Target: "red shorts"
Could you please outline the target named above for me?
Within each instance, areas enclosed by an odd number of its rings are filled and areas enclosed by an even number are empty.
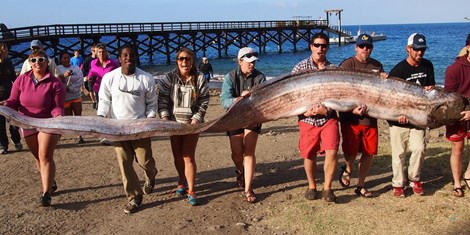
[[[356,156],[360,152],[369,155],[369,156],[376,155],[378,150],[378,128],[375,126],[368,126],[359,124],[341,123],[342,143],[342,147],[344,155],[351,156]]]
[[[465,139],[465,137],[470,138],[470,132],[469,132],[467,127],[469,123],[470,122],[464,122],[460,121],[448,126],[447,124],[446,129],[446,137],[449,141],[453,142],[457,142],[461,141]]]
[[[68,108],[70,107],[72,103],[79,103],[81,102],[81,98],[80,97],[78,98],[73,100],[67,101],[64,103],[64,108]]]
[[[338,122],[336,118],[332,118],[327,121],[323,126],[314,126],[304,122],[300,121],[298,123],[300,131],[299,146],[300,154],[302,158],[312,158],[316,157],[318,153],[327,150],[333,150],[337,151],[339,146],[339,131]]]

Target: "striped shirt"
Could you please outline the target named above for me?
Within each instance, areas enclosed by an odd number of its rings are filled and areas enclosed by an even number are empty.
[[[299,115],[299,120],[308,124],[315,126],[321,126],[325,124],[329,119],[334,117],[336,116],[336,112],[334,110],[328,109],[328,114],[327,116],[319,115],[311,117],[307,117],[303,115]],[[310,55],[308,58],[303,60],[296,65],[293,69],[291,73],[297,73],[306,70],[319,70],[318,66],[313,60]],[[328,67],[335,67],[335,65],[334,65],[327,60],[325,62],[325,66]]]
[[[166,75],[158,84],[158,112],[161,118],[167,117],[171,120],[188,124],[194,119],[203,124],[209,101],[209,89],[207,81],[202,73],[199,73],[198,76],[188,81],[184,81],[180,78],[175,69]]]

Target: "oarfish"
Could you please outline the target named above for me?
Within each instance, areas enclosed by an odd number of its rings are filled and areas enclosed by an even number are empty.
[[[466,98],[459,94],[444,92],[441,88],[436,88],[432,91],[426,91],[420,86],[392,78],[382,79],[377,75],[367,72],[339,68],[316,71],[308,71],[297,74],[284,75],[253,87],[249,97],[239,98],[225,114],[211,121],[195,125],[179,123],[158,119],[117,120],[91,116],[68,116],[46,119],[39,119],[27,117],[7,107],[0,107],[0,114],[5,116],[15,124],[25,128],[34,128],[47,132],[60,134],[89,135],[108,138],[112,140],[127,140],[155,136],[163,136],[180,135],[203,132],[221,132],[302,114],[316,104],[321,102],[326,106],[338,111],[345,112],[350,111],[360,105],[367,105],[367,116],[382,119],[396,121],[400,115],[405,115],[411,124],[423,128],[427,127],[434,128],[455,122],[461,118],[461,113],[466,107]]]
[[[351,111],[359,105],[367,105],[367,115],[375,118],[396,121],[400,115],[405,115],[411,125],[423,128],[427,127],[434,128],[453,123],[462,117],[461,113],[468,103],[467,99],[458,93],[449,93],[438,87],[431,91],[426,91],[421,86],[395,78],[382,79],[377,74],[362,70],[354,70],[343,68],[335,68],[316,71],[308,71],[297,74],[291,74],[268,81],[254,88],[249,99],[242,99],[231,107],[227,114],[220,118],[215,125],[211,126],[207,131],[222,131],[231,126],[246,126],[301,114],[310,109],[313,105],[321,102],[326,106],[340,112]]]

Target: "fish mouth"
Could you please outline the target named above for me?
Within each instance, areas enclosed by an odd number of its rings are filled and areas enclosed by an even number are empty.
[[[441,104],[435,106],[430,113],[428,119],[428,124],[429,128],[434,129],[432,128],[437,128],[444,125],[450,125],[460,120],[463,116],[461,112],[470,108],[468,99],[463,96],[462,95],[462,99],[458,99],[454,101]]]

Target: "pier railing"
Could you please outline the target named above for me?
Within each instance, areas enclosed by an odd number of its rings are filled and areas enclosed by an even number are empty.
[[[265,28],[300,27],[302,28],[310,26],[314,27],[323,26],[327,27],[329,23],[325,20],[292,20],[290,21],[236,21],[202,22],[180,22],[158,23],[123,23],[101,24],[67,24],[53,25],[37,26],[14,28],[2,30],[0,41],[14,41],[23,39],[28,40],[34,38],[53,36],[68,37],[74,37],[88,35],[103,35],[129,33],[142,33],[188,31],[223,30]]]
[[[117,55],[120,47],[126,44],[131,44],[136,48],[139,58],[145,63],[160,63],[164,61],[169,64],[180,47],[187,47],[194,51],[198,56],[204,56],[211,55],[220,58],[228,56],[231,51],[247,46],[255,48],[260,53],[276,51],[281,54],[287,47],[295,53],[299,47],[304,48],[309,43],[314,33],[321,31],[340,36],[345,36],[351,33],[330,25],[327,20],[296,19],[298,20],[270,21],[225,21],[203,22],[176,22],[154,23],[119,23],[97,24],[68,24],[46,25],[16,28],[1,27],[0,42],[4,42],[10,47],[9,54],[11,59],[15,65],[21,64],[30,52],[29,44],[32,39],[39,39],[51,57],[56,57],[63,51],[81,50],[86,57],[91,46],[99,42],[105,43],[111,55]]]

